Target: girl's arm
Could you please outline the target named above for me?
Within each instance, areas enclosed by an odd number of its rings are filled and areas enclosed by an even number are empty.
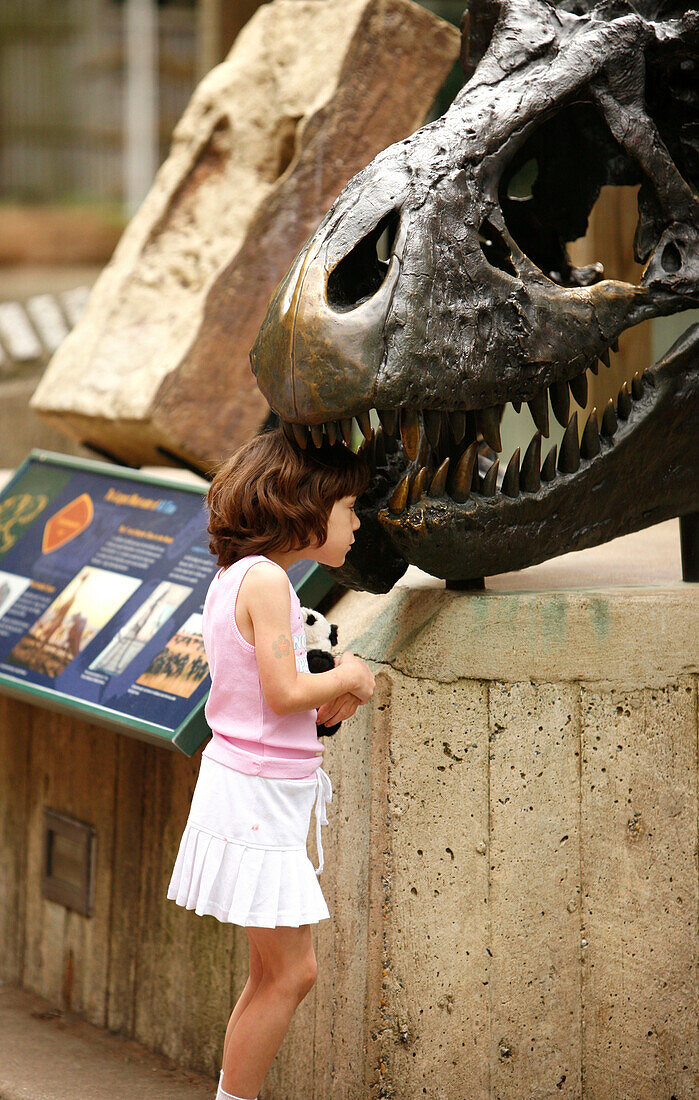
[[[276,714],[283,715],[316,708],[348,692],[356,694],[363,702],[373,693],[374,678],[368,666],[361,660],[348,654],[335,668],[322,673],[297,673],[290,627],[291,600],[287,581],[276,566],[262,562],[249,569],[241,585],[245,585],[245,602],[253,627],[256,657],[262,690],[267,703]]]

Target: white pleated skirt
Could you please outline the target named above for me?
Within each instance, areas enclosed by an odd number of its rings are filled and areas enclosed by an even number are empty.
[[[327,821],[325,805],[333,797],[329,777],[320,767],[312,777],[304,779],[278,779],[246,774],[203,756],[188,817],[166,896],[199,915],[212,915],[220,921],[253,927],[299,926],[329,918],[329,911],[317,877],[324,865],[320,829]],[[314,800],[319,867],[315,871],[305,849]]]

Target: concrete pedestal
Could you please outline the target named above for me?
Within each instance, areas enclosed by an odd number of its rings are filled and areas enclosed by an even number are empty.
[[[340,644],[367,659],[376,675],[375,695],[327,744],[324,766],[334,782],[321,882],[333,917],[314,930],[319,966],[318,985],[301,1006],[261,1095],[264,1100],[364,1100],[371,1098],[463,1100],[687,1100],[697,1095],[697,698],[699,589],[680,581],[678,523],[670,523],[512,575],[489,579],[485,592],[453,592],[413,568],[388,595],[347,592],[329,616],[339,627]]]
[[[697,1095],[697,740],[699,587],[681,583],[678,526],[675,522],[487,583],[485,592],[447,592],[443,583],[411,569],[389,595],[347,592],[331,612],[342,644],[369,660],[377,676],[374,697],[328,741],[324,763],[335,787],[324,837],[326,864],[320,880],[333,917],[312,928],[319,963],[317,984],[298,1010],[261,1093],[261,1100],[640,1100],[689,1100]],[[228,1015],[247,978],[248,945],[245,930],[187,912],[165,898],[199,766],[199,756],[190,759],[84,722],[4,698],[0,700],[0,979],[36,992],[58,1009],[129,1037],[210,1078],[213,1096]],[[41,896],[43,808],[48,807],[94,825],[98,839],[95,910],[89,918]],[[34,1067],[30,1078],[0,1078],[0,1097],[9,1080],[25,1089],[53,1081]]]

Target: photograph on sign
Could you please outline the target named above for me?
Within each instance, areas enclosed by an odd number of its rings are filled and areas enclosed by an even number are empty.
[[[104,626],[140,584],[140,580],[86,566],[32,626],[11,652],[9,660],[52,677],[58,676]]]
[[[158,654],[136,683],[173,693],[187,699],[208,674],[208,669],[202,633],[202,614],[194,614],[188,619],[171,639],[162,652]]]
[[[2,616],[11,609],[12,605],[31,583],[31,578],[22,577],[0,571],[0,616]]]
[[[124,670],[141,651],[144,646],[174,613],[186,597],[191,594],[192,588],[163,581],[154,590],[126,623],[120,628],[107,646],[90,665],[90,669],[101,670],[113,676],[121,674]]]

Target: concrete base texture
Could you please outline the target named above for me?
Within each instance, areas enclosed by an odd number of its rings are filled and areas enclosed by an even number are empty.
[[[328,614],[339,627],[339,642],[368,661],[376,676],[375,696],[327,742],[324,764],[335,788],[324,836],[326,861],[321,883],[332,917],[311,929],[318,961],[318,982],[299,1008],[262,1090],[261,1100],[686,1100],[698,1095],[697,957],[697,712],[699,588],[681,581],[677,520],[486,583],[486,591],[454,591],[412,567],[387,595],[347,591]],[[200,762],[27,705],[0,705],[0,977],[119,1035],[118,1044],[133,1039],[212,1080],[218,1071],[226,1021],[247,974],[245,931],[181,910],[164,897]],[[44,804],[93,824],[99,835],[95,915],[73,914],[40,895],[40,827]],[[0,1050],[5,1096],[54,1097],[55,1066],[75,1056],[60,1038],[45,1078],[22,1078]],[[104,1094],[91,1089],[72,1093],[75,1100]],[[0,1043],[7,1047],[10,1031],[0,1019]]]
[[[341,644],[368,660],[377,678],[374,697],[328,744],[324,764],[334,784],[322,885],[333,917],[318,932],[319,977],[313,1001],[303,1003],[262,1097],[418,1100],[689,1100],[697,1095],[697,697],[699,589],[681,581],[677,520],[650,530],[511,575],[488,579],[486,592],[455,592],[412,568],[388,595],[347,592],[332,610]]]

